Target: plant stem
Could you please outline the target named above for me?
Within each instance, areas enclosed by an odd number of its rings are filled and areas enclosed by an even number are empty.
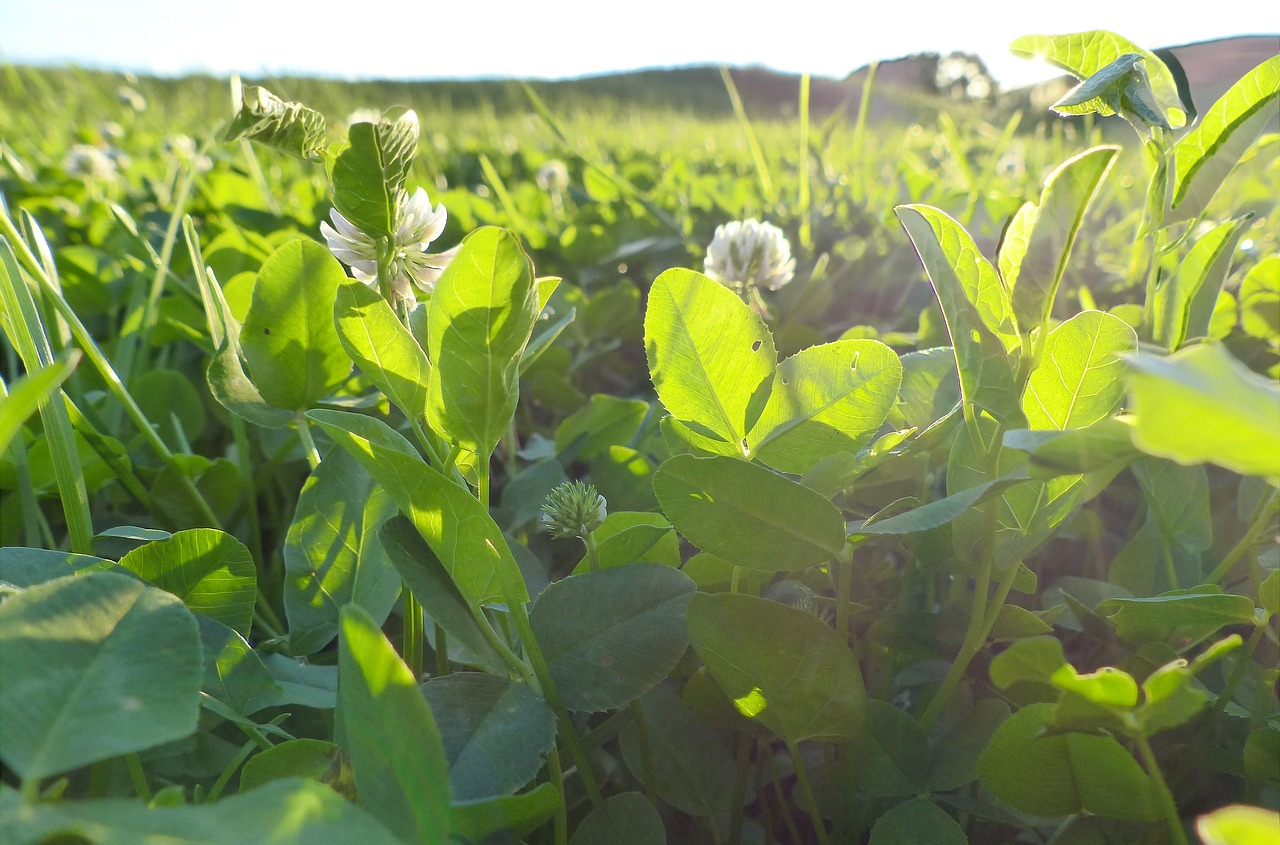
[[[739,736],[736,757],[736,772],[732,795],[729,837],[728,845],[739,845],[741,837],[745,805],[746,789],[751,770],[750,753],[754,739],[744,730]]]
[[[1222,584],[1240,558],[1254,545],[1270,523],[1273,516],[1270,506],[1277,502],[1277,491],[1273,488],[1260,499],[1251,516],[1251,523],[1246,532],[1218,564],[1208,579],[1209,584]]]
[[[797,746],[788,743],[787,748],[797,776],[798,782],[809,816],[817,834],[820,845],[828,845],[829,841],[824,820],[819,809],[804,763],[800,756]]]
[[[1210,718],[1214,718],[1225,709],[1226,704],[1230,702],[1251,661],[1266,627],[1265,623],[1256,625],[1245,646],[1243,655],[1239,659],[1210,710]]]
[[[423,673],[423,654],[424,622],[422,608],[411,592],[404,590],[402,603],[403,623],[402,651],[405,662],[413,674],[416,683],[420,681]]]
[[[145,803],[151,802],[152,795],[143,766],[137,753],[133,752],[122,755],[133,784],[136,796]]]
[[[643,790],[647,798],[656,806],[657,802],[655,786],[657,778],[656,767],[651,744],[650,734],[642,705],[639,699],[633,699],[630,703],[629,707],[640,740],[642,761],[642,772],[644,776]]]
[[[599,558],[597,545],[591,531],[585,531],[582,537],[585,545],[590,567],[590,571],[595,572],[599,571]]]
[[[295,415],[296,430],[303,445],[307,461],[311,470],[315,470],[319,466],[321,459],[314,440],[310,432],[307,418],[302,411],[297,411]]]
[[[1189,845],[1174,798],[1169,790],[1147,738],[1144,733],[1138,733],[1135,740],[1145,767],[1155,784],[1160,797],[1173,841],[1177,845]]]
[[[782,787],[773,758],[772,753],[767,749],[763,755],[770,774],[771,782],[777,797],[779,809],[787,829],[790,842],[797,843],[803,841],[791,812],[790,803]]]
[[[435,645],[436,667],[436,676],[441,677],[450,674],[451,670],[448,652],[448,637],[446,632],[440,625],[434,625],[433,640]]]
[[[567,797],[564,785],[564,778],[558,750],[554,745],[548,753],[548,766],[552,784],[557,790],[561,799],[555,813],[554,824],[555,845],[567,845]]]

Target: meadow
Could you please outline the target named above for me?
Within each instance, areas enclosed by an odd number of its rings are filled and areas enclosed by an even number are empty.
[[[741,843],[1262,845],[1280,828],[1280,133],[1280,56],[1264,62],[1193,116],[1163,60],[1111,32],[1020,38],[1014,52],[1044,56],[1080,81],[1048,110],[951,87],[903,93],[866,74],[855,84],[764,96],[741,72],[552,83],[340,83],[309,79],[147,79],[69,69],[0,67],[0,841],[8,843]]]

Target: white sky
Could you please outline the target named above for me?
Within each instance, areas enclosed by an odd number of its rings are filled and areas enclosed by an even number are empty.
[[[471,0],[333,2],[286,0],[0,0],[0,59],[16,62],[64,63],[165,74],[200,71],[222,74],[300,73],[342,78],[562,78],[644,68],[697,64],[762,65],[782,71],[841,77],[874,59],[888,59],[923,51],[978,53],[999,82],[1009,87],[1054,75],[1041,66],[1010,56],[1007,46],[1016,36],[1110,29],[1149,49],[1235,35],[1280,33],[1280,1],[1232,0],[1228,3],[1179,0],[783,0],[770,4],[749,0],[636,0]]]

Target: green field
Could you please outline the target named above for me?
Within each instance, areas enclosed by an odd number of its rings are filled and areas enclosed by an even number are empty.
[[[1280,56],[1262,63],[1187,126],[1174,75],[1154,54],[1102,32],[1016,42],[1085,81],[1050,110],[1031,110],[1028,98],[897,87],[864,72],[843,82],[699,68],[556,83],[157,79],[67,69],[0,67],[0,842],[10,843],[823,843],[1255,844],[1274,842],[1280,798],[1280,226]]]

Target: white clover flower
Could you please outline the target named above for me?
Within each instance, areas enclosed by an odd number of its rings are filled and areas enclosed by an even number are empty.
[[[99,147],[82,144],[77,144],[69,148],[62,162],[63,169],[70,175],[76,175],[96,179],[114,179],[117,173],[117,164],[110,155]]]
[[[398,221],[390,267],[392,291],[395,297],[412,305],[416,302],[413,285],[425,292],[431,292],[444,269],[457,251],[457,247],[441,253],[426,253],[427,248],[443,232],[448,214],[442,203],[432,207],[425,189],[420,188],[413,194],[401,193],[396,216]],[[349,266],[353,277],[371,286],[377,284],[377,245],[373,238],[359,229],[335,209],[330,213],[334,226],[321,221],[320,230],[334,256]]]
[[[744,221],[734,221],[717,227],[713,240],[708,249],[704,264],[704,272],[710,277],[742,294],[754,288],[779,289],[793,279],[796,263],[791,254],[790,245],[782,231],[775,225],[749,219]]]
[[[570,179],[568,168],[562,160],[552,159],[546,162],[536,171],[535,180],[540,189],[547,191],[561,192],[568,188]]]
[[[98,128],[98,132],[103,139],[110,141],[118,141],[124,136],[125,132],[124,128],[117,122],[113,121],[103,121]]]
[[[207,156],[199,154],[198,146],[192,138],[184,134],[178,134],[167,139],[165,143],[165,150],[183,164],[191,164],[198,173],[203,173],[208,171],[213,167],[211,159]]]
[[[117,88],[117,98],[122,105],[131,110],[137,112],[145,111],[147,107],[147,102],[144,96],[138,91],[132,87],[127,85],[122,85]]]

